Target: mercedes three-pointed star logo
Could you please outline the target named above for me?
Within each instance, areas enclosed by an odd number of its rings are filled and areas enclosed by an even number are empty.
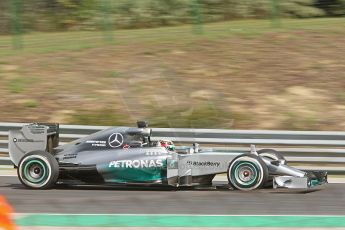
[[[116,148],[122,145],[124,140],[123,135],[120,133],[114,133],[110,135],[108,139],[109,146],[113,148]]]

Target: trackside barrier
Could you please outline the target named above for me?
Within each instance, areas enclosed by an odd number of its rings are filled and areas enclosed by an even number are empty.
[[[302,168],[310,168],[321,169],[320,164],[323,169],[335,174],[345,174],[345,132],[331,131],[279,131],[257,130],[236,130],[214,129],[196,129],[174,128],[153,128],[152,137],[153,140],[168,139],[176,142],[180,145],[189,145],[195,142],[200,143],[202,148],[207,149],[209,145],[214,149],[223,151],[244,152],[249,151],[249,144],[256,144],[258,149],[267,147],[275,149],[282,152],[289,162],[295,163]],[[105,126],[60,125],[60,145],[110,127]],[[3,155],[0,159],[0,165],[11,165],[8,156],[8,130],[13,129],[19,129],[27,123],[0,123],[0,151]]]

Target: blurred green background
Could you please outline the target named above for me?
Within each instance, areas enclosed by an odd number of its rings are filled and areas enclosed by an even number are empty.
[[[20,14],[22,27],[25,32],[40,31],[92,30],[103,29],[105,19],[112,25],[112,28],[143,28],[182,24],[194,22],[197,14],[203,14],[198,17],[204,22],[212,22],[236,19],[263,18],[271,17],[273,15],[282,17],[307,18],[325,16],[343,16],[345,12],[345,0],[258,0],[254,1],[250,0],[32,0],[28,1],[20,0],[4,0],[0,2],[0,16],[1,20],[0,31],[3,33],[9,33],[9,25],[14,16],[13,13]]]
[[[45,121],[78,124],[109,125],[133,125],[137,119],[146,119],[155,127],[172,127],[319,130],[344,130],[345,100],[345,46],[345,0],[337,0],[193,0],[5,0],[0,2],[0,121],[27,122]]]

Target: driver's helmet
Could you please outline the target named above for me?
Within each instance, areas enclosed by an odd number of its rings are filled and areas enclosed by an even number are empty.
[[[174,151],[175,150],[175,146],[173,142],[169,140],[161,140],[159,141],[158,142],[158,146],[164,147],[168,150],[170,151]]]

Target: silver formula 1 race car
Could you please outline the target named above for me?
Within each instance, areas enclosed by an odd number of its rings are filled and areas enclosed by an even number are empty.
[[[212,181],[216,174],[227,174],[229,188],[244,190],[251,190],[271,186],[275,188],[283,187],[288,188],[308,188],[327,183],[327,172],[303,171],[289,166],[281,154],[271,149],[265,149],[256,151],[255,146],[251,146],[251,150],[247,153],[239,152],[224,152],[202,149],[195,143],[191,148],[176,150],[174,144],[168,140],[159,140],[153,141],[151,137],[151,131],[146,122],[141,121],[136,128],[126,127],[114,127],[103,130],[61,146],[59,146],[59,124],[32,124],[23,126],[21,130],[11,130],[9,134],[9,151],[11,160],[17,168],[18,176],[22,184],[32,189],[48,189],[57,184],[73,184],[142,185],[152,185],[157,184],[176,187],[195,186],[212,186]]]

